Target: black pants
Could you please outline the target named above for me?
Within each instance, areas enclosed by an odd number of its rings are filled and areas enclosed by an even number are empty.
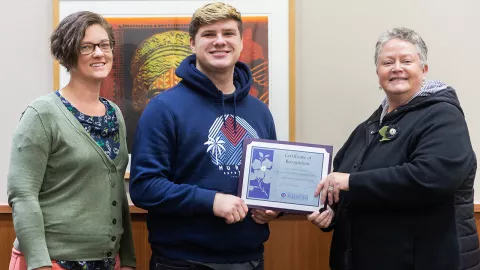
[[[150,270],[188,270],[192,269],[197,270],[212,270],[210,267],[186,261],[170,259],[165,257],[152,254],[150,262]],[[263,258],[259,265],[252,270],[264,270],[264,263]]]

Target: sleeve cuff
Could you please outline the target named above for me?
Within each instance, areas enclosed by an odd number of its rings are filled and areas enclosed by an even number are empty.
[[[213,205],[215,196],[217,192],[212,190],[197,188],[195,191],[194,198],[194,202],[195,204],[194,209],[194,213],[200,213],[213,214]]]
[[[358,191],[358,188],[357,183],[358,183],[357,179],[360,173],[361,172],[357,172],[355,173],[351,173],[349,176],[349,190],[350,198],[354,198],[356,194],[356,191]]]
[[[120,259],[120,263],[121,267],[126,267],[137,268],[135,259],[131,260],[124,260]]]

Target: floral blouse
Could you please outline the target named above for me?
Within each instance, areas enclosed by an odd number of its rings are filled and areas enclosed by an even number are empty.
[[[115,259],[109,258],[106,259],[97,261],[64,261],[58,260],[56,261],[58,265],[65,269],[70,270],[114,270],[115,268]]]
[[[106,106],[106,114],[102,116],[89,116],[84,114],[79,111],[58,92],[57,90],[56,93],[67,108],[77,119],[96,142],[112,160],[117,156],[120,147],[119,134],[119,126],[117,116],[116,118],[115,110],[106,99],[100,97],[100,101]]]
[[[76,118],[95,141],[103,150],[110,159],[114,160],[120,150],[119,131],[119,124],[115,112],[115,108],[111,106],[109,102],[104,98],[100,98],[100,101],[106,106],[106,113],[102,116],[89,116],[84,114],[79,111],[61,95],[59,91],[55,92],[67,108]],[[113,270],[115,267],[115,259],[111,258],[105,258],[104,260],[92,261],[70,261],[56,260],[57,264],[63,268],[69,270]]]

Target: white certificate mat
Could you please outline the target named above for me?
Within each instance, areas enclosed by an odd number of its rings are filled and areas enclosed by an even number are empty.
[[[239,195],[249,207],[255,208],[274,209],[285,212],[300,213],[309,213],[317,211],[323,207],[320,201],[320,197],[314,197],[314,192],[320,180],[329,174],[333,147],[329,146],[286,142],[267,140],[257,140],[247,139],[244,143],[244,149],[242,167],[239,182]]]

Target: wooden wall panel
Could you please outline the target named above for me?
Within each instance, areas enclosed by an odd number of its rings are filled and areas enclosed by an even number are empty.
[[[13,223],[12,219],[11,214],[7,213],[0,213],[0,269],[8,269],[9,264],[12,250],[13,246],[13,242],[15,238],[15,233],[13,227]]]
[[[271,223],[271,235],[265,246],[265,256],[266,270],[328,270],[328,261],[329,249],[331,238],[331,233],[323,233],[312,225],[302,217],[284,217]],[[151,253],[148,241],[148,233],[145,221],[147,216],[143,213],[132,214],[132,226],[138,266],[137,270],[148,270],[148,265]],[[12,246],[15,235],[12,222],[11,213],[0,213],[0,269],[8,269]],[[480,232],[480,213],[475,214],[477,226]]]
[[[147,270],[148,269],[151,252],[150,247],[148,241],[148,232],[146,224],[146,214],[132,214],[132,231],[134,240],[134,244],[137,262],[137,269],[139,270],[143,269]]]
[[[328,260],[332,233],[324,233],[303,218],[294,218],[285,218],[273,221],[270,225],[271,233],[270,239],[265,243],[265,258],[266,270],[289,270],[320,269],[318,270],[328,269]]]
[[[477,229],[477,233],[480,233],[480,212],[476,212],[475,214],[476,224]],[[480,242],[480,239],[479,240]]]

